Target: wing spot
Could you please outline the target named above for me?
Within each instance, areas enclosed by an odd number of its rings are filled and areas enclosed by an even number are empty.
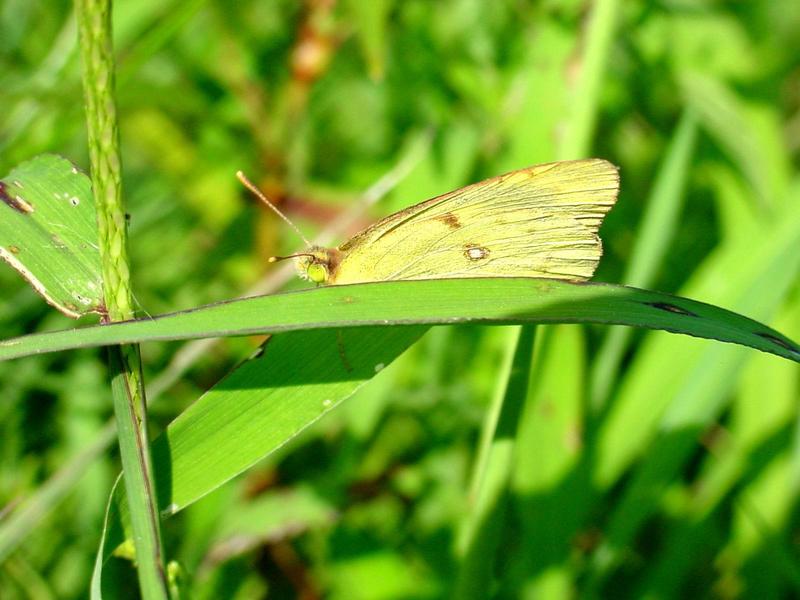
[[[461,223],[456,215],[452,213],[445,213],[438,216],[437,215],[436,220],[440,221],[452,229],[457,229],[461,227]]]
[[[484,259],[489,256],[489,249],[487,248],[471,244],[465,247],[464,254],[466,258],[472,261],[476,261]]]

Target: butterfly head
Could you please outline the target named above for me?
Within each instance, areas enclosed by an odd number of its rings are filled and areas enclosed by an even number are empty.
[[[283,220],[293,228],[298,235],[305,243],[308,249],[307,251],[285,256],[275,256],[270,258],[268,262],[276,262],[294,257],[296,267],[301,278],[308,280],[320,285],[332,282],[335,276],[335,272],[341,259],[342,252],[334,248],[328,248],[312,245],[294,224],[274,205],[266,197],[240,170],[237,174],[237,178]]]
[[[299,253],[292,256],[295,258],[295,264],[300,277],[317,284],[322,285],[330,282],[334,276],[336,268],[339,262],[341,252],[333,248],[325,248],[317,246],[311,246],[307,252]]]

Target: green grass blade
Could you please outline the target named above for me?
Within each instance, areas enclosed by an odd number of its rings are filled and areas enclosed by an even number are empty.
[[[508,503],[508,489],[514,463],[517,425],[528,391],[528,385],[535,330],[532,326],[509,330],[509,353],[497,379],[500,384],[486,420],[473,474],[469,504],[469,513],[460,524],[459,552],[461,556],[455,589],[454,599],[487,598],[493,581],[493,574]]]
[[[378,0],[371,2],[362,2],[358,0],[350,0],[345,3],[345,7],[356,27],[356,33],[371,79],[378,80],[383,77],[385,68],[385,57],[387,41],[387,32],[390,14],[393,4],[393,0]]]
[[[119,487],[122,480],[121,474],[115,482],[108,499],[100,537],[100,541],[95,558],[90,587],[90,600],[103,600],[103,579],[104,565],[113,548],[109,548],[110,542],[116,547],[122,541],[124,536],[122,532],[117,505]]]
[[[585,421],[586,342],[584,328],[563,325],[541,328],[535,349],[530,388],[526,406],[518,428],[518,444],[513,486],[514,501],[520,527],[519,534],[524,541],[511,561],[513,577],[509,583],[524,590],[524,597],[570,597],[574,595],[576,574],[569,558],[574,552],[573,543],[582,519],[581,495],[588,470],[581,467]]]
[[[652,285],[675,232],[683,202],[683,194],[694,149],[697,129],[696,118],[689,112],[685,112],[677,128],[646,205],[624,281],[626,285],[646,288]],[[627,328],[610,328],[593,364],[590,381],[590,402],[594,411],[602,408],[614,382],[622,358],[631,336],[631,330]]]
[[[787,452],[790,438],[787,433],[792,431],[796,414],[796,401],[800,394],[800,381],[797,377],[797,367],[786,362],[772,359],[766,355],[754,355],[749,360],[743,372],[732,407],[725,440],[725,452],[720,456],[709,457],[708,464],[702,475],[704,485],[694,499],[693,508],[696,518],[703,517],[716,508],[727,494],[731,493],[738,484],[746,469],[753,467],[747,463],[759,449],[784,439],[782,446]],[[790,306],[776,322],[796,333],[800,332],[800,305]],[[773,460],[782,457],[777,447],[766,455]]]
[[[160,508],[164,517],[176,513],[280,448],[363,386],[424,333],[425,327],[408,328],[371,328],[360,330],[328,330],[295,332],[271,338],[255,356],[245,362],[183,412],[153,444],[153,457]],[[118,527],[110,529],[105,543],[106,557],[123,541],[122,530]],[[127,508],[123,500],[121,510],[123,523],[127,521]]]
[[[595,483],[600,490],[608,490],[651,443],[659,449],[637,471],[614,512],[606,529],[607,539],[598,555],[598,572],[602,579],[619,557],[619,553],[632,539],[655,509],[664,490],[680,468],[684,466],[701,432],[713,422],[724,408],[746,355],[734,347],[688,345],[680,347],[673,345],[673,339],[656,335],[648,337],[630,368],[619,394],[598,435]],[[761,237],[743,240],[738,244],[730,244],[714,253],[696,273],[687,289],[692,293],[716,296],[721,301],[764,318],[770,318],[784,300],[800,269],[800,256],[797,252],[800,223],[796,215],[797,207],[788,202],[775,227],[761,230]],[[658,395],[643,391],[658,389]],[[665,360],[669,361],[669,369],[664,368]]]
[[[581,66],[580,79],[573,93],[574,100],[566,122],[567,130],[563,141],[559,146],[558,155],[559,159],[571,159],[584,158],[590,150],[596,124],[600,93],[607,62],[614,36],[620,4],[619,0],[598,0],[592,4],[588,26],[585,50],[582,54],[583,63]]]
[[[727,390],[734,381],[722,374],[736,372],[735,363],[725,363],[722,356],[713,357],[723,349],[688,345],[683,352],[673,345],[673,339],[659,337],[647,341],[631,369],[611,414],[604,424],[599,448],[602,458],[599,465],[598,480],[603,488],[612,483],[640,451],[649,436],[654,435],[655,425],[672,399],[681,397],[682,403],[670,406],[672,427],[705,403],[693,400],[700,389],[695,389],[689,394],[680,394],[680,387],[685,385],[693,388],[698,385],[698,378]],[[800,269],[800,221],[796,216],[796,208],[790,207],[779,226],[764,233],[760,244],[743,244],[715,253],[697,273],[687,289],[700,294],[716,294],[723,302],[768,318],[777,308]],[[639,399],[648,394],[643,389],[653,389],[654,381],[662,381],[655,387],[660,390],[657,401],[642,405]],[[669,373],[663,370],[663,356],[670,356],[671,366]],[[619,436],[624,436],[626,444],[618,444]],[[709,366],[704,363],[713,363],[710,371],[703,371]],[[719,372],[716,378],[711,377],[711,371]],[[719,273],[725,274],[720,281]]]
[[[121,157],[114,82],[115,72],[112,36],[112,0],[78,0],[76,8],[81,56],[89,154],[91,161],[92,188],[97,217],[97,229],[105,306],[104,321],[118,321],[133,318],[132,295],[127,243],[127,220],[122,195]],[[107,352],[113,401],[126,495],[130,503],[138,580],[142,596],[146,600],[160,600],[168,597],[163,548],[150,452],[144,384],[139,347],[134,344],[110,348]]]
[[[38,489],[35,495],[28,499],[12,513],[0,522],[0,563],[23,543],[32,529],[50,514],[67,493],[74,488],[76,482],[105,450],[115,438],[115,429],[111,427],[106,429],[83,450],[70,463],[60,470]]]
[[[728,544],[720,553],[721,562],[731,577],[739,577],[741,571],[748,569],[761,571],[760,580],[766,589],[791,583],[796,594],[800,588],[800,571],[796,559],[792,557],[791,520],[792,508],[797,501],[798,489],[793,483],[792,436],[796,422],[797,399],[800,395],[800,380],[796,366],[761,355],[754,355],[743,373],[733,405],[722,452],[710,459],[703,473],[703,493],[697,500],[695,519],[704,516],[716,509],[728,494],[734,494],[733,532]],[[789,329],[800,330],[800,304],[789,302],[787,309],[776,322]]]
[[[732,90],[720,81],[695,73],[684,73],[680,81],[687,103],[696,113],[703,127],[729,155],[740,171],[747,179],[755,193],[761,208],[775,209],[782,199],[786,198],[786,190],[790,179],[791,167],[784,146],[780,125],[770,122],[769,116],[762,116],[743,104]]]
[[[298,330],[386,325],[480,323],[495,324],[559,323],[589,323],[618,324],[657,329],[740,344],[798,361],[800,356],[797,344],[769,328],[743,316],[704,303],[659,293],[605,284],[579,284],[553,280],[515,278],[399,281],[328,287],[231,301],[153,318],[21,337],[0,342],[0,360],[65,349],[134,342],[273,333]],[[791,260],[773,268],[791,271]]]

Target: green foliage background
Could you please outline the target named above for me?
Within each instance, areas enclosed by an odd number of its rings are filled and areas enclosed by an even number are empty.
[[[381,214],[505,170],[570,156],[576,83],[591,61],[586,36],[592,2],[453,1],[163,2],[143,1],[116,6],[117,84],[135,292],[142,317],[233,297],[276,276],[264,257],[296,250],[299,240],[244,192],[232,174],[243,168],[310,236],[327,226],[405,157],[413,166],[382,202],[344,233],[345,237]],[[800,376],[797,364],[751,351],[657,333],[562,326],[538,330],[526,410],[520,416],[506,518],[492,529],[498,537],[497,557],[480,557],[496,597],[788,597],[800,589],[797,537],[798,452],[795,425]],[[795,0],[730,1],[615,2],[616,22],[600,85],[591,153],[621,165],[622,193],[602,232],[606,250],[597,280],[635,283],[740,310],[800,339],[800,292],[796,264],[773,240],[800,232],[798,155],[800,144],[800,11]],[[468,565],[458,545],[480,432],[509,354],[508,329],[436,328],[353,398],[269,459],[165,523],[167,554],[185,569],[187,597],[430,598],[449,596]],[[119,469],[106,424],[112,410],[102,351],[78,351],[0,364],[0,598],[84,598],[110,489]],[[74,17],[70,3],[7,0],[0,8],[0,174],[37,153],[56,151],[88,167]],[[143,356],[156,433],[259,345],[259,339],[228,339],[179,350],[178,344],[145,344]],[[50,309],[11,269],[1,268],[0,336],[4,338],[73,324]],[[14,536],[7,526],[18,504],[37,500],[36,527]],[[122,598],[136,585],[127,563],[115,558]],[[632,268],[645,254],[651,267]]]

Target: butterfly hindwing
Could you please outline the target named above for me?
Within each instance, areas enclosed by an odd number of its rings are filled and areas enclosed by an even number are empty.
[[[421,203],[387,217],[358,234],[340,247],[341,259],[328,283],[338,284],[397,279],[419,279],[465,277],[522,276],[581,280],[591,277],[603,252],[597,232],[604,216],[615,202],[619,186],[618,170],[610,163],[599,158],[545,164],[519,170],[468,186]]]

